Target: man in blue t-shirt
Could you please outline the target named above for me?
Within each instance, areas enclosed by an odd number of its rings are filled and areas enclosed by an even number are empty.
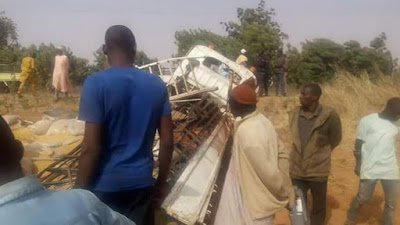
[[[76,186],[89,189],[113,209],[125,215],[137,224],[153,224],[152,200],[160,198],[166,182],[173,150],[173,138],[171,112],[167,89],[164,83],[159,77],[137,69],[133,66],[136,49],[136,43],[133,33],[125,26],[117,25],[109,28],[106,33],[103,49],[111,67],[101,72],[89,76],[84,83],[80,102],[79,119],[86,121],[84,143],[84,147],[80,158]],[[153,159],[152,148],[156,131],[157,129],[160,136],[159,171],[158,179],[154,182],[152,175],[153,169]]]

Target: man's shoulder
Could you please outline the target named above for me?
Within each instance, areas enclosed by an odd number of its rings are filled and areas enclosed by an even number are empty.
[[[117,74],[123,74],[117,70],[116,70],[113,68],[107,68],[107,69],[97,72],[93,73],[86,77],[85,82],[97,82],[95,83],[107,82],[108,79],[113,80],[119,79],[118,78]]]
[[[321,104],[320,105],[323,111],[328,112],[334,112],[335,111],[333,107],[327,105]]]
[[[58,193],[64,193],[75,196],[85,196],[86,198],[93,199],[97,199],[97,197],[91,192],[87,190],[81,189],[72,189],[70,190],[65,191],[61,192]]]
[[[379,119],[379,117],[378,113],[372,113],[367,115],[366,115],[362,117],[361,116],[360,123],[368,123],[375,120]]]
[[[302,106],[298,106],[288,112],[289,116],[296,116],[294,115],[299,114],[301,107]]]
[[[138,77],[140,77],[140,79],[138,79],[138,82],[141,82],[141,86],[149,90],[152,90],[151,93],[156,95],[162,93],[160,92],[166,93],[167,88],[165,83],[158,75],[152,74],[146,71],[138,69],[135,69],[135,72]]]
[[[301,108],[301,106],[296,106],[296,107],[289,111],[289,113],[292,113],[299,112]]]
[[[97,81],[97,82],[105,78],[109,73],[108,74],[107,70],[102,70],[104,71],[101,71],[91,74],[90,75],[86,77],[85,82],[93,82]]]
[[[147,76],[149,80],[151,80],[154,84],[159,85],[166,86],[165,82],[160,78],[160,76],[146,72],[147,71],[141,71],[143,74]]]
[[[340,116],[333,107],[325,105],[321,105],[323,104],[319,105],[321,106],[322,110],[321,109],[322,115],[325,115],[329,117],[340,117]]]
[[[70,197],[74,199],[79,199],[83,197],[85,197],[85,199],[96,199],[96,196],[92,193],[89,191],[81,189],[70,189],[72,190],[59,191],[47,190],[48,194],[47,192],[48,195],[59,196],[63,197],[64,196]]]
[[[246,119],[238,125],[237,132],[239,134],[249,135],[252,136],[257,135],[257,134],[260,130],[261,129],[257,129],[261,127],[266,129],[273,128],[272,122],[263,114],[259,112],[258,111],[255,115],[250,118]]]
[[[47,195],[52,196],[56,199],[58,199],[65,204],[72,206],[75,205],[80,205],[83,209],[90,210],[96,207],[100,202],[100,201],[94,194],[89,191],[80,189],[71,189],[73,190],[61,191],[52,191]]]

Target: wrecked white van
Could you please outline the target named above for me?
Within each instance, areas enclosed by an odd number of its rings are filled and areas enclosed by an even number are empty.
[[[178,84],[177,83],[179,79],[184,79],[184,86],[189,84],[201,89],[206,88],[218,88],[218,90],[212,92],[211,94],[218,98],[222,105],[226,105],[229,88],[240,84],[246,80],[251,78],[255,78],[253,73],[245,67],[240,65],[224,56],[216,51],[205,46],[197,45],[191,49],[185,57],[173,58],[160,61],[139,67],[141,69],[145,69],[152,73],[160,75],[167,85],[171,84],[175,89],[179,89]],[[180,90],[175,90],[178,94]]]

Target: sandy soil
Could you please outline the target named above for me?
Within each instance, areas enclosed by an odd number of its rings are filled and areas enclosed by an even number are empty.
[[[327,214],[328,224],[333,225],[339,225],[344,224],[348,208],[352,199],[358,190],[359,178],[353,173],[354,169],[355,161],[352,153],[356,129],[354,121],[349,121],[342,117],[343,129],[343,139],[341,144],[334,152],[332,156],[332,171],[328,183],[328,197]],[[266,97],[260,99],[258,107],[272,122],[275,126],[279,134],[288,149],[291,145],[291,139],[288,127],[288,116],[287,112],[298,105],[297,97],[278,98],[276,97]],[[384,194],[381,185],[377,185],[374,195],[368,204],[363,207],[360,213],[358,224],[363,225],[370,225],[381,224],[381,218],[383,213],[384,201]],[[287,211],[284,210],[276,215],[276,224],[281,225],[290,224]],[[400,208],[398,207],[396,211],[396,224],[400,224]],[[379,111],[379,108],[374,109]]]
[[[57,102],[54,102],[51,93],[45,92],[39,92],[37,96],[33,96],[29,93],[25,94],[23,98],[18,98],[14,95],[8,94],[0,94],[0,115],[10,114],[20,116],[20,118],[29,122],[35,122],[41,119],[44,112],[55,108],[63,108],[70,109],[77,112],[79,103],[79,94],[77,90],[67,99],[61,99]],[[53,162],[52,160],[46,160],[55,157],[59,157],[64,154],[68,153],[77,146],[83,138],[65,134],[38,136],[34,134],[26,127],[20,127],[12,130],[14,134],[22,143],[27,144],[36,141],[42,142],[67,141],[74,141],[72,144],[46,150],[41,152],[33,151],[25,151],[24,156],[24,160],[26,159],[30,161],[33,160],[34,166],[31,170],[37,172],[43,170]]]

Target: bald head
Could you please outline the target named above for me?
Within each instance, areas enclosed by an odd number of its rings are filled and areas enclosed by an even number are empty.
[[[384,113],[388,116],[394,121],[398,121],[400,118],[400,99],[399,97],[395,97],[390,99],[387,101],[386,107],[384,111]]]
[[[300,93],[300,102],[303,108],[309,108],[312,106],[318,105],[319,104],[319,100],[322,94],[322,90],[320,86],[317,84],[307,84],[302,87]]]
[[[116,55],[120,58],[124,55],[128,61],[129,59],[133,63],[136,52],[136,41],[134,35],[130,29],[122,25],[116,25],[109,28],[106,32],[105,37],[105,41],[104,52],[107,56],[111,57]]]
[[[318,84],[312,83],[313,84],[308,84],[304,85],[302,89],[304,89],[302,90],[308,89],[313,96],[316,97],[320,98],[322,94],[322,90],[320,86]]]

